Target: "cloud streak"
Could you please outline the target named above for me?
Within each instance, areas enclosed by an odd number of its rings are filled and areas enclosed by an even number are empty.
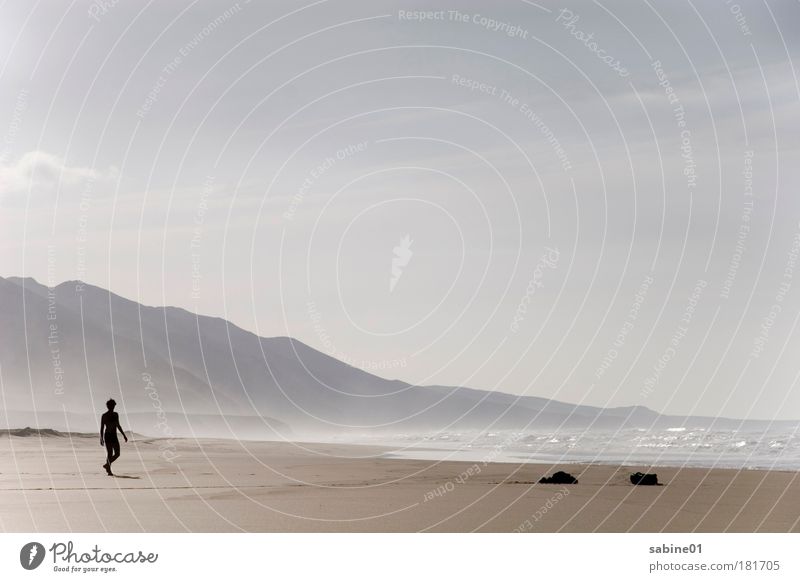
[[[117,176],[116,168],[99,171],[93,168],[75,165],[70,165],[60,156],[40,150],[26,152],[15,163],[0,166],[0,196],[6,196],[28,193],[32,195],[47,195],[65,187],[71,187],[87,182],[93,182],[113,178]]]

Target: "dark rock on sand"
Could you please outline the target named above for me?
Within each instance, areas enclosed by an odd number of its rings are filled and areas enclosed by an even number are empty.
[[[562,471],[558,471],[549,477],[542,477],[539,481],[540,484],[578,484],[578,480],[570,474]]]
[[[632,484],[637,485],[659,485],[657,474],[649,474],[637,472],[630,475],[630,480]]]

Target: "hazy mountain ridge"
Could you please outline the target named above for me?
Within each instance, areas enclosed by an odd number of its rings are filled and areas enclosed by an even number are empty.
[[[387,432],[470,429],[513,430],[682,426],[685,422],[697,426],[738,427],[737,420],[663,416],[642,406],[606,409],[468,388],[437,386],[423,387],[381,378],[337,360],[289,337],[261,338],[220,318],[200,316],[176,307],[148,307],[93,286],[73,281],[48,289],[32,279],[0,278],[0,369],[4,409],[23,416],[34,411],[57,420],[60,415],[86,430],[94,411],[100,411],[109,395],[117,399],[139,433],[159,435],[160,431],[196,436],[234,434],[248,438],[310,434],[372,431]],[[58,372],[63,379],[63,387],[57,381]]]

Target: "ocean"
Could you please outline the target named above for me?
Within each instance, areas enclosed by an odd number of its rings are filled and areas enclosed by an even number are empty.
[[[482,462],[535,463],[593,463],[614,465],[724,468],[739,469],[800,470],[800,432],[787,430],[754,432],[676,427],[663,430],[627,429],[617,431],[493,432],[482,433],[450,432],[423,435],[401,434],[389,436],[364,436],[346,439],[351,442],[389,446],[393,449],[386,457],[416,459]]]

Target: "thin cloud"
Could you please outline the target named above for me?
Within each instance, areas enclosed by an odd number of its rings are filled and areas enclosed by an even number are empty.
[[[68,165],[64,159],[57,155],[38,150],[25,153],[14,164],[0,166],[0,196],[27,193],[36,194],[52,192],[61,187],[70,187],[88,182],[92,182],[115,177],[117,173],[116,168],[100,171],[93,168]]]

